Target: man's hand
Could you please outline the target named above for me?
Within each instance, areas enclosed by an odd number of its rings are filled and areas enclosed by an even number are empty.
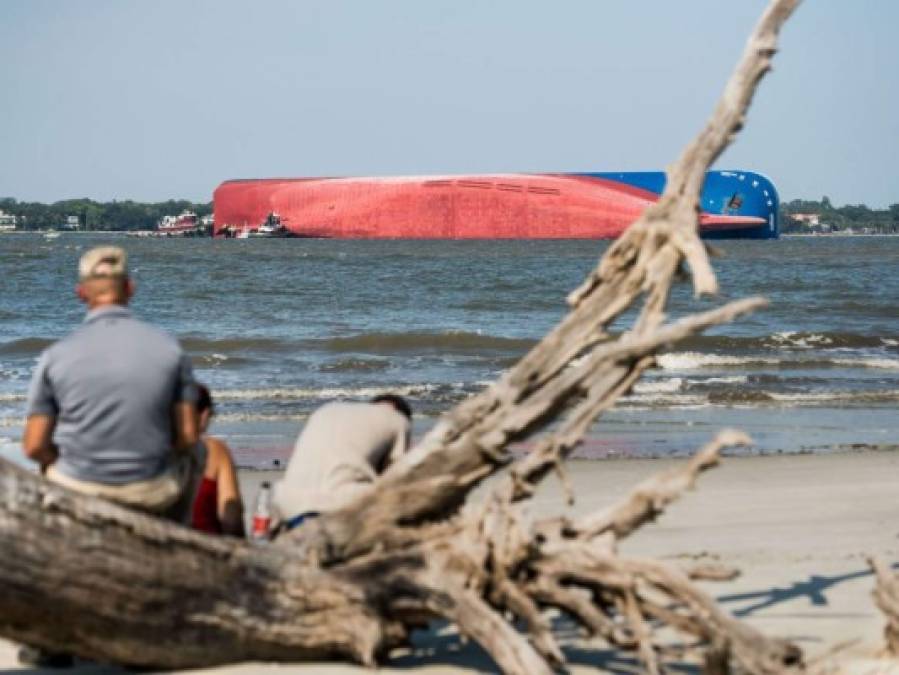
[[[56,418],[52,416],[38,414],[27,417],[22,441],[24,453],[30,459],[38,463],[42,473],[58,459],[58,450],[52,441],[53,432],[55,428]]]

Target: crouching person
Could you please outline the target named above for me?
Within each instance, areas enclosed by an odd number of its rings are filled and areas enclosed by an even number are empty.
[[[197,394],[189,361],[174,337],[134,317],[127,306],[136,286],[128,275],[126,252],[118,247],[99,247],[86,252],[80,260],[76,294],[88,309],[82,325],[44,351],[33,374],[28,399],[23,444],[26,456],[38,463],[49,480],[84,494],[103,497],[133,508],[184,522],[188,515],[195,480],[198,425],[195,404]]]
[[[333,402],[320,407],[309,418],[295,445],[283,479],[275,485],[273,500],[277,525],[276,534],[296,527],[320,514],[345,507],[370,490],[377,476],[409,449],[412,410],[408,403],[400,396],[386,393],[367,402]]]

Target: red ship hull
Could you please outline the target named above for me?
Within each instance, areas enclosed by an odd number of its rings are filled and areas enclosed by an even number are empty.
[[[540,238],[615,238],[659,197],[655,192],[612,180],[577,174],[499,174],[437,177],[271,179],[225,181],[214,192],[215,235],[257,227],[272,213],[278,213],[284,226],[295,236],[341,238],[513,239]],[[765,223],[765,219],[704,214],[704,226],[725,229]]]

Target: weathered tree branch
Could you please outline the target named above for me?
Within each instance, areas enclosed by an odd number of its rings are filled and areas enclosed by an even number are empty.
[[[899,658],[899,579],[885,562],[879,558],[873,557],[868,560],[869,564],[876,575],[877,581],[873,596],[877,606],[885,616],[887,622],[884,629],[885,645],[885,653],[892,658]]]
[[[725,614],[680,571],[655,561],[621,557],[616,542],[656,516],[717,461],[722,446],[742,439],[734,435],[720,437],[684,466],[647,480],[620,503],[574,522],[561,517],[528,523],[517,507],[550,471],[558,469],[592,423],[652,365],[656,353],[683,338],[762,307],[763,299],[747,299],[666,324],[666,300],[682,262],[689,266],[697,294],[714,293],[718,287],[696,227],[702,176],[740,127],[758,81],[769,68],[779,30],[798,0],[774,0],[759,22],[710,122],[670,169],[664,195],[607,252],[583,285],[569,296],[571,310],[558,326],[492,386],[448,412],[410,454],[390,469],[364,498],[344,510],[317,518],[271,546],[257,547],[205,536],[67,491],[0,461],[0,634],[37,645],[131,665],[176,668],[254,659],[282,661],[338,657],[373,665],[423,621],[444,617],[484,647],[506,673],[547,673],[565,660],[544,612],[552,607],[615,647],[636,652],[651,673],[663,667],[654,632],[661,623],[706,648],[706,662],[720,669],[732,662],[752,673],[781,673],[802,664],[796,647],[770,639]],[[459,510],[481,480],[507,470],[481,509]],[[513,463],[507,445],[543,432],[528,455]],[[615,338],[611,335],[624,310],[639,305],[638,319]],[[521,618],[527,629],[520,633],[505,615]]]
[[[593,388],[601,381],[611,394],[621,380],[610,376],[613,364],[639,375],[636,364],[648,365],[638,357],[652,354],[667,341],[659,340],[616,360],[612,354],[603,367],[595,368],[604,348],[615,351],[615,343],[608,335],[612,323],[643,294],[646,299],[634,329],[620,339],[650,340],[664,319],[665,304],[673,277],[683,259],[689,264],[697,293],[715,293],[718,286],[697,232],[699,198],[704,174],[741,126],[757,83],[770,66],[780,28],[798,4],[798,0],[775,0],[766,10],[755,29],[710,121],[670,170],[664,194],[608,249],[595,272],[568,298],[572,309],[563,321],[495,384],[450,411],[404,460],[392,468],[382,480],[373,503],[379,502],[383,493],[405,492],[397,504],[394,522],[413,522],[443,515],[460,505],[474,485],[504,464],[506,445],[533,433],[558,414],[571,399]],[[361,545],[356,527],[348,531],[322,524],[322,538],[330,552],[339,555],[351,540],[355,550]],[[429,498],[423,502],[413,498],[418,481],[429,488]],[[698,331],[741,314],[737,311],[694,328]]]

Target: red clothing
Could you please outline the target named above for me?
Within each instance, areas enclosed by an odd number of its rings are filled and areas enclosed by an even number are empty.
[[[222,528],[217,511],[218,494],[217,481],[209,478],[203,477],[198,487],[193,507],[191,521],[193,529],[213,534],[222,534]]]

